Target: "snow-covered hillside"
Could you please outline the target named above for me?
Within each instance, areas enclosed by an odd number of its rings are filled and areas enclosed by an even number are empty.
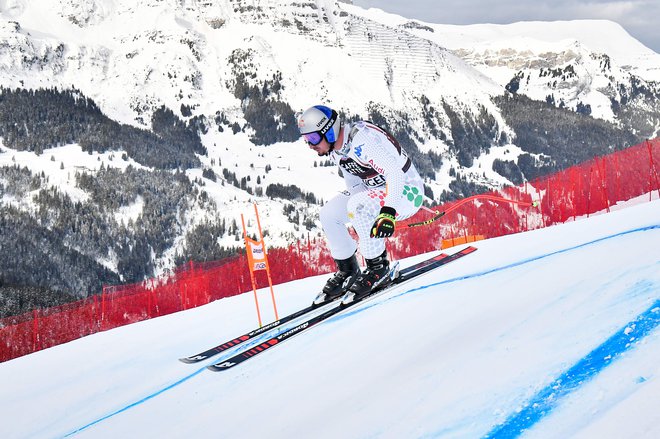
[[[45,437],[176,437],[205,436],[250,438],[254,437],[377,438],[424,437],[454,438],[517,437],[520,428],[527,428],[523,438],[655,438],[659,436],[660,374],[660,200],[656,200],[558,226],[479,242],[477,252],[326,322],[227,372],[212,373],[200,365],[185,365],[176,360],[252,329],[256,323],[252,293],[218,301],[203,307],[109,331],[0,364],[0,435],[4,438]],[[275,287],[280,313],[288,313],[308,304],[324,277],[314,277]],[[269,291],[260,292],[263,305],[267,303]]]

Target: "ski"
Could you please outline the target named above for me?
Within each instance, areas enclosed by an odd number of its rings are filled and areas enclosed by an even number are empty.
[[[185,363],[190,364],[197,363],[243,343],[253,338],[298,318],[312,311],[319,309],[328,304],[325,304],[316,306],[312,305],[293,313],[261,327],[253,330],[233,339],[225,342],[200,353],[189,357],[181,358],[179,360]]]
[[[313,311],[317,311],[330,304],[340,300],[342,295],[333,300],[319,305],[311,305],[273,322],[253,330],[231,340],[226,341],[218,345],[190,357],[179,358],[179,361],[188,364],[198,363],[239,345],[271,330],[295,320]],[[419,263],[403,269],[399,274],[401,276],[423,267],[424,265],[433,263],[447,256],[443,253],[432,258],[427,259]]]
[[[341,295],[334,300],[318,305],[312,305],[286,316],[266,325],[246,333],[242,335],[199,353],[188,357],[180,358],[179,361],[189,364],[198,363],[244,343],[258,336],[287,323],[295,320],[313,311],[317,311],[330,304],[342,298]],[[421,268],[425,264],[432,263],[447,256],[443,253],[433,258],[428,259],[405,269],[401,270],[400,275],[404,275],[415,269]]]
[[[441,266],[445,265],[477,250],[475,247],[471,246],[450,255],[439,255],[420,262],[400,271],[398,277],[389,285],[381,289],[374,291],[347,304],[341,304],[333,307],[313,317],[302,322],[288,330],[281,333],[252,348],[237,354],[227,359],[206,367],[210,370],[215,371],[222,371],[233,367],[299,334],[321,322],[347,309],[371,299],[380,294]]]

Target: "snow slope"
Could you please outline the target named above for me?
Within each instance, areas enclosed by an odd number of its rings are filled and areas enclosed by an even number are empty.
[[[94,437],[253,437],[373,438],[430,437],[453,438],[516,437],[520,428],[526,428],[525,438],[660,438],[660,234],[660,199],[617,211],[536,231],[478,242],[477,252],[346,313],[340,315],[227,372],[212,373],[200,365],[186,365],[175,360],[245,332],[256,325],[252,293],[218,301],[207,306],[102,333],[0,364],[0,438]],[[324,277],[304,279],[274,288],[281,315],[308,304]],[[271,312],[267,289],[261,292],[262,313]],[[404,267],[421,256],[401,262]]]

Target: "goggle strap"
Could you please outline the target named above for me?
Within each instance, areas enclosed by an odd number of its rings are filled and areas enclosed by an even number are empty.
[[[325,135],[332,127],[337,119],[338,115],[336,111],[334,110],[333,109],[330,117],[328,121],[325,125],[319,132],[323,135]]]

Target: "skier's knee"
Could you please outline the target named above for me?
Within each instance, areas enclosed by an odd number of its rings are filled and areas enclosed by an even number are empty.
[[[319,215],[319,219],[323,227],[325,228],[325,225],[330,224],[330,222],[334,221],[336,215],[334,211],[335,210],[331,208],[331,204],[326,204],[322,207],[321,207]]]

